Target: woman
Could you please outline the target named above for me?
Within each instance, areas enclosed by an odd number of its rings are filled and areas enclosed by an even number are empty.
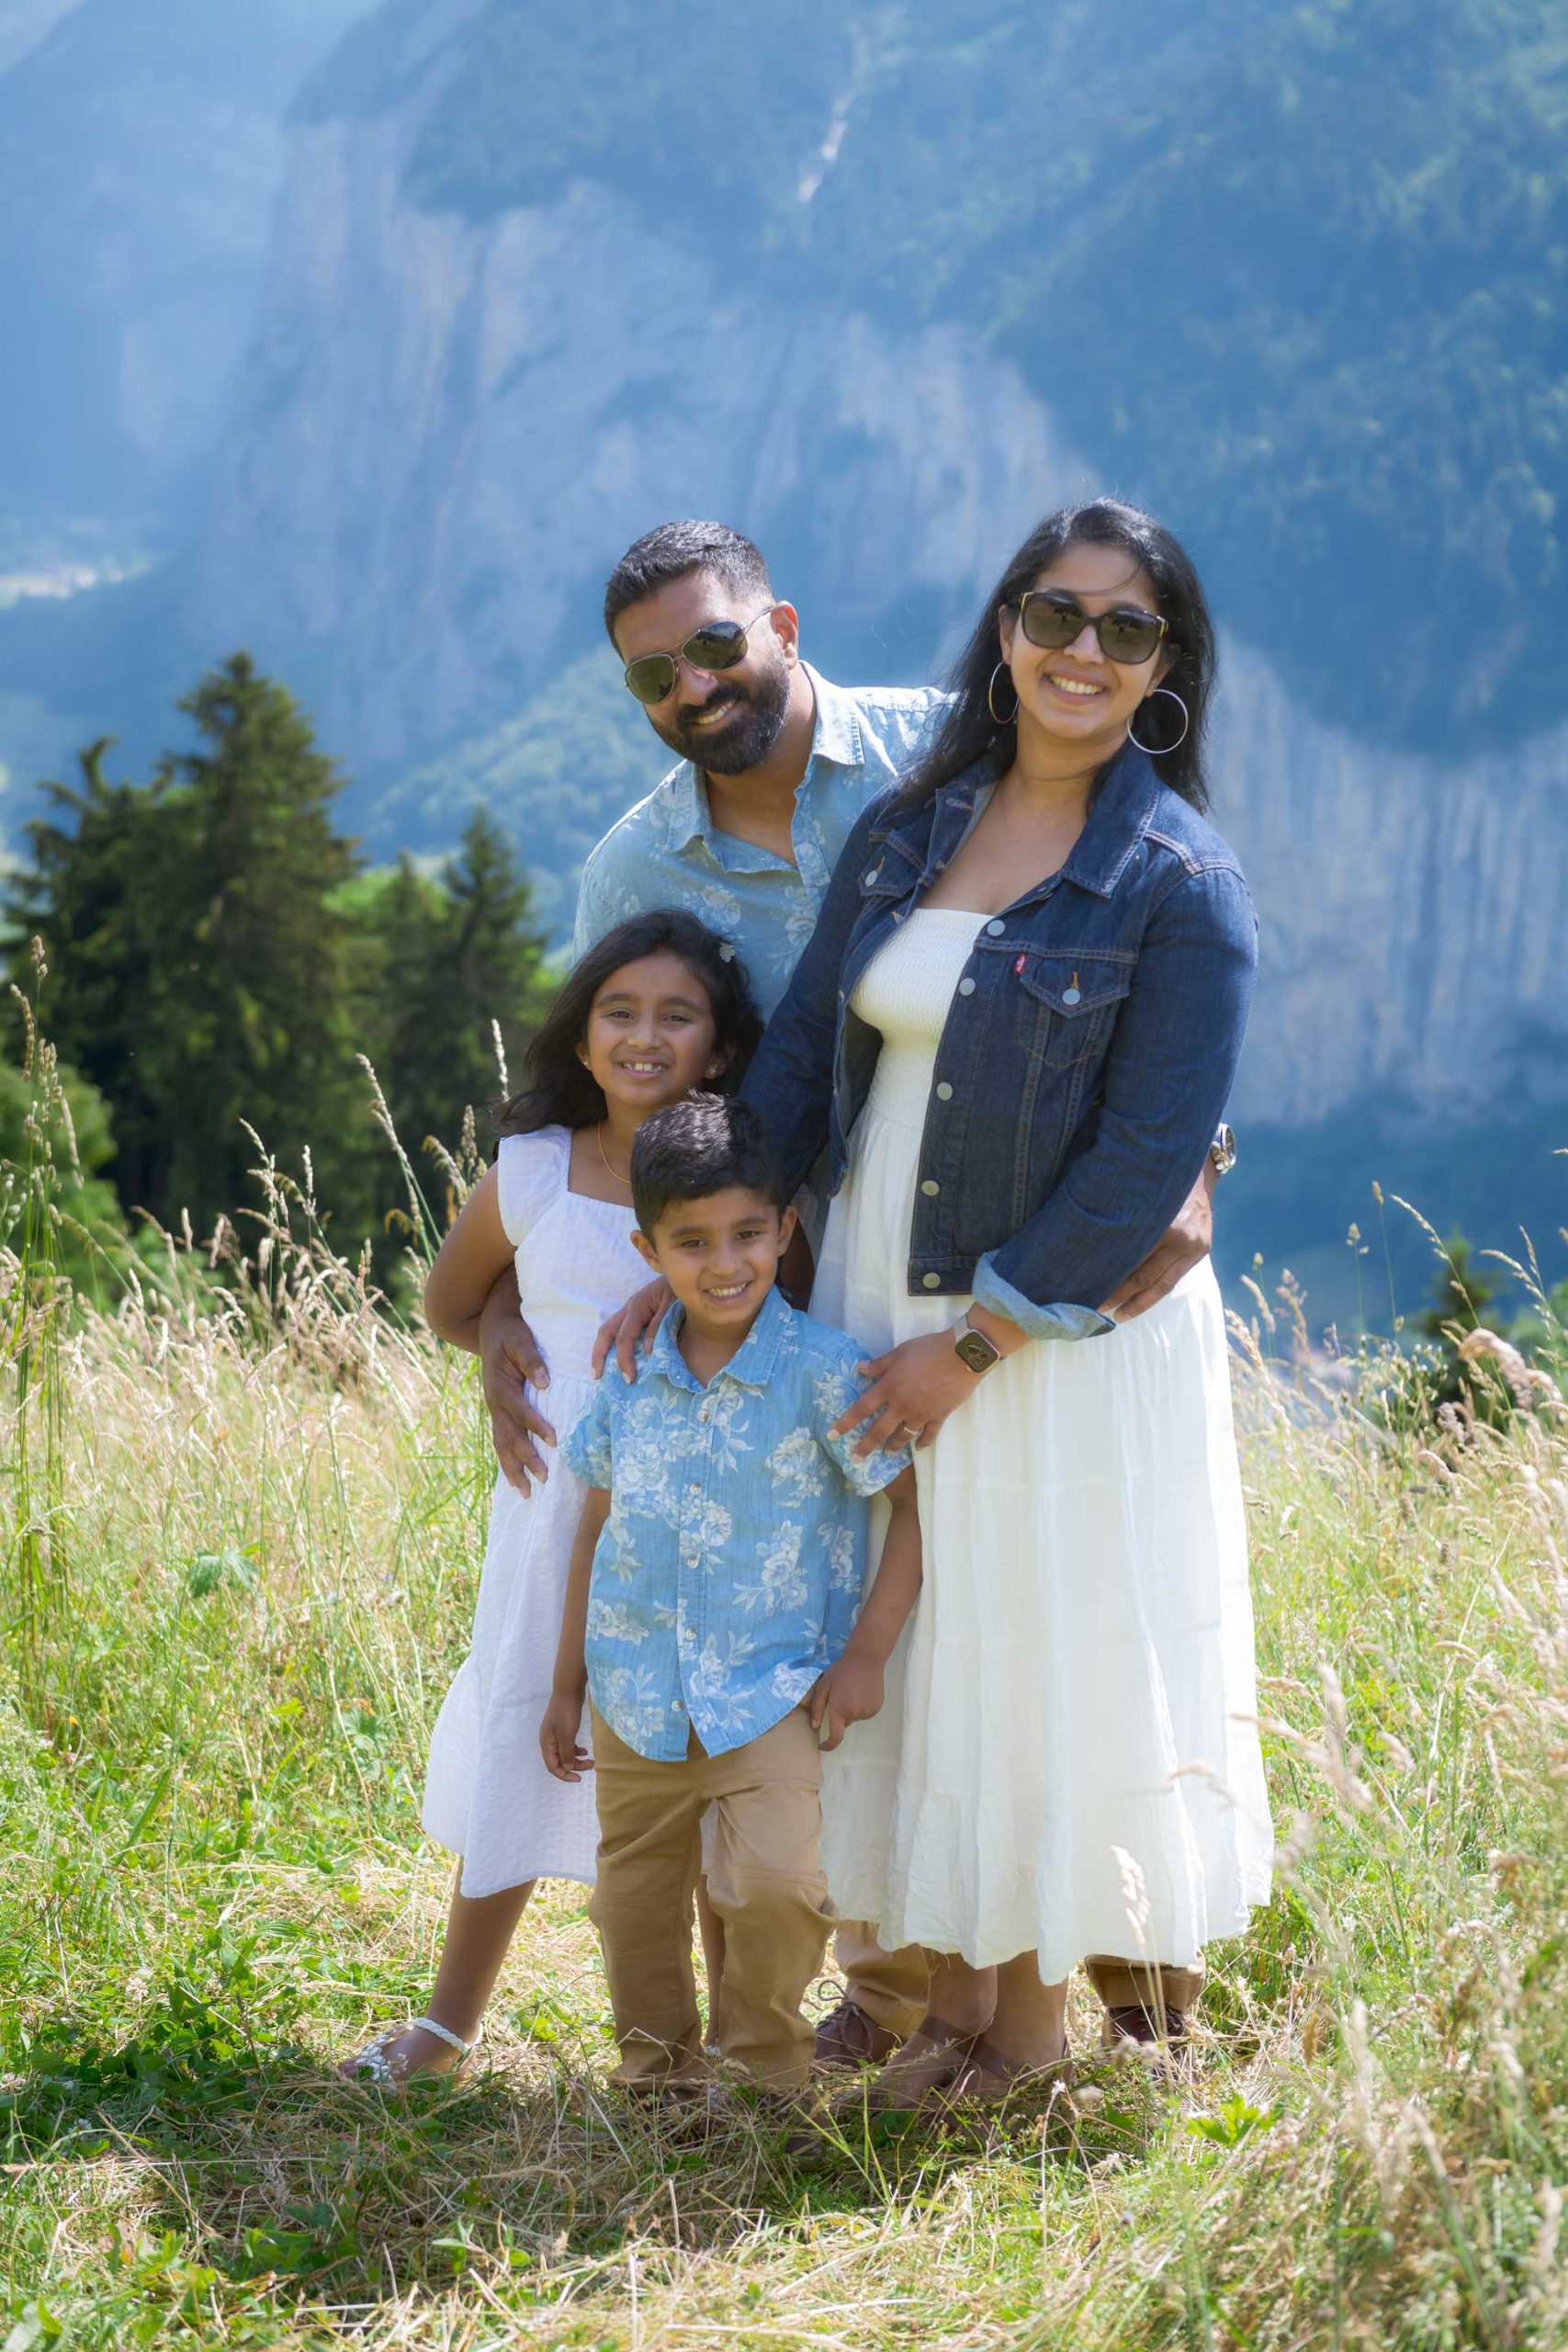
[[[919,769],[860,819],[836,871],[820,922],[745,1083],[795,1181],[829,1142],[836,1189],[813,1310],[886,1347],[858,1412],[867,1448],[917,1430],[926,1589],[908,1635],[904,1697],[847,1742],[827,1792],[829,1878],[840,1913],[876,1921],[885,1946],[922,1943],[934,1954],[929,2016],[886,2071],[887,2098],[991,2098],[1064,2056],[1066,1975],[1088,1954],[1107,2003],[1162,2039],[1179,2037],[1206,1939],[1237,1931],[1268,1892],[1271,1847],[1254,1715],[1252,1632],[1222,1306],[1206,1261],[1138,1320],[1120,1327],[1100,1310],[1188,1197],[1224,1109],[1242,1040],[1255,967],[1256,919],[1234,855],[1206,822],[1201,747],[1213,670],[1213,631],[1192,565],[1170,533],[1137,510],[1106,500],[1050,516],[1010,562],[960,662],[951,712]]]

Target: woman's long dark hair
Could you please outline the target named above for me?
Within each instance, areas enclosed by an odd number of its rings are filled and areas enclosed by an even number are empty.
[[[1165,646],[1174,658],[1161,684],[1182,696],[1190,719],[1184,741],[1155,761],[1159,776],[1197,809],[1207,809],[1209,795],[1204,768],[1205,735],[1215,670],[1214,633],[1204,594],[1190,557],[1172,533],[1148,514],[1114,499],[1104,498],[1058,511],[1043,521],[1018,549],[991,594],[949,682],[954,701],[907,786],[908,797],[923,803],[997,746],[1010,757],[1016,740],[1016,720],[998,727],[988,704],[991,678],[1001,655],[998,611],[1017,602],[1045,567],[1073,544],[1118,548],[1143,569],[1155,589],[1158,611],[1169,626]],[[1180,722],[1173,705],[1150,699],[1143,723],[1134,722],[1145,744],[1169,741]]]
[[[722,939],[694,917],[680,910],[657,910],[633,917],[615,926],[586,952],[568,974],[547,1019],[525,1049],[528,1085],[498,1107],[494,1121],[500,1135],[523,1135],[557,1123],[573,1129],[599,1123],[607,1114],[604,1091],[579,1057],[594,999],[614,972],[655,954],[671,953],[682,961],[706,993],[715,1021],[716,1046],[730,1048],[730,1060],[718,1078],[704,1081],[708,1091],[728,1093],[737,1088],[761,1037],[763,1026],[744,966]]]

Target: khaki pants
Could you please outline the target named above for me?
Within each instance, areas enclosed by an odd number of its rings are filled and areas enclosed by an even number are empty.
[[[1145,1963],[1103,1955],[1090,1955],[1083,1963],[1092,1986],[1106,2009],[1140,2007],[1157,2019],[1163,2007],[1187,2011],[1198,2005],[1207,1973],[1202,1958],[1188,1968]]]
[[[693,1901],[702,1860],[701,1818],[712,1805],[707,1882],[709,1903],[724,1931],[724,1973],[712,2028],[723,2058],[773,2088],[798,2088],[809,2073],[814,2035],[799,2010],[804,1993],[820,1968],[832,1917],[820,1864],[820,1748],[807,1716],[798,1707],[768,1732],[742,1747],[710,1758],[693,1734],[686,1758],[677,1761],[650,1761],[622,1742],[594,1709],[592,1723],[600,1837],[597,1882],[589,1912],[601,1938],[621,2061],[615,2079],[628,2087],[702,2078],[704,2063],[692,1959]]]
[[[923,1949],[910,1945],[890,1951],[880,1945],[871,1924],[860,1921],[840,1922],[834,1939],[835,1959],[845,1978],[847,1996],[881,2027],[906,2039],[926,2013],[929,1964]],[[1106,2008],[1142,2007],[1157,2016],[1161,2005],[1186,2010],[1197,2006],[1206,1973],[1202,1960],[1188,1968],[1156,1967],[1107,1955],[1090,1955],[1082,1964],[1098,1996]]]

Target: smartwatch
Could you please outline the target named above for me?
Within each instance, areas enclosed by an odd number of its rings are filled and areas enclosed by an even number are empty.
[[[970,1329],[966,1313],[953,1329],[954,1351],[966,1369],[977,1374],[984,1374],[1001,1359],[1001,1351],[982,1332]]]

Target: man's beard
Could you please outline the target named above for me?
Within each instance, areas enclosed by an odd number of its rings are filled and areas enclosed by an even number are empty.
[[[747,686],[719,683],[705,708],[709,711],[733,704],[739,706],[738,714],[717,737],[710,737],[707,729],[681,723],[655,728],[667,745],[706,773],[727,775],[740,774],[759,765],[773,749],[783,728],[789,702],[790,681],[788,669],[783,662]]]

